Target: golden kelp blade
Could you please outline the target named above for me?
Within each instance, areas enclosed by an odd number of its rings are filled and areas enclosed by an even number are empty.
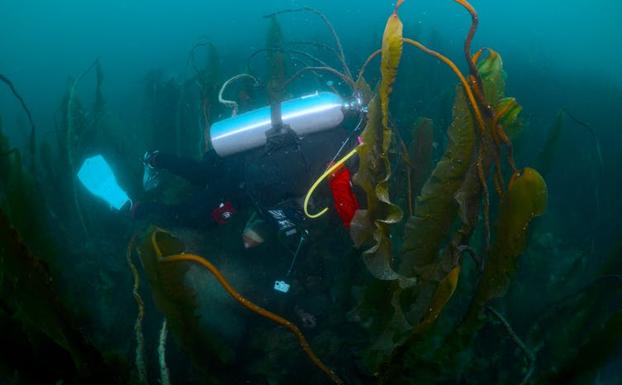
[[[381,115],[379,98],[375,96],[369,104],[369,109],[367,126],[361,135],[363,142],[359,147],[360,168],[353,178],[354,183],[359,186],[365,191],[367,199],[367,209],[357,211],[350,228],[352,238],[357,246],[363,246],[367,241],[374,244],[363,253],[363,259],[367,267],[373,276],[382,280],[393,280],[400,277],[391,267],[392,261],[391,242],[388,235],[388,222],[401,219],[401,212],[398,207],[388,202],[388,196],[387,183],[383,183],[386,193],[381,199],[377,189],[382,188],[383,182],[387,178],[388,172],[386,168],[387,156],[382,154],[382,138]]]
[[[439,317],[443,309],[452,297],[457,287],[461,270],[461,266],[458,264],[453,268],[445,278],[441,280],[434,295],[430,304],[429,311],[425,318],[417,327],[414,332],[424,330],[429,326],[433,324],[435,320]]]
[[[392,138],[392,132],[389,126],[389,100],[395,80],[402,53],[402,44],[403,26],[397,14],[398,9],[403,1],[398,1],[393,13],[388,20],[384,32],[382,45],[381,72],[382,78],[379,89],[380,102],[382,115],[382,127],[383,127],[381,155],[385,165],[385,178],[376,185],[376,195],[380,201],[388,204],[388,215],[384,218],[379,221],[386,224],[393,224],[399,222],[402,218],[402,214],[401,209],[390,201],[388,181],[391,175],[391,165],[388,156],[388,151],[390,147]]]
[[[403,35],[403,25],[397,14],[398,9],[403,1],[398,1],[393,13],[389,18],[385,27],[382,44],[381,57],[381,70],[382,78],[379,91],[381,104],[382,116],[382,122],[384,130],[383,153],[387,152],[390,145],[391,133],[388,126],[388,117],[389,99],[396,76],[402,53],[403,43],[402,39]]]
[[[212,331],[202,328],[198,311],[199,305],[197,292],[185,279],[189,267],[184,264],[169,265],[162,262],[162,258],[183,252],[185,248],[183,242],[168,232],[158,228],[153,227],[148,230],[139,246],[139,256],[145,271],[153,299],[158,310],[166,317],[169,329],[175,336],[184,350],[190,357],[197,368],[205,368],[206,372],[212,368],[204,362],[209,362],[215,366],[221,366],[232,362],[235,356],[235,351],[229,347],[221,337]]]
[[[519,257],[526,248],[529,225],[534,218],[543,214],[546,208],[548,199],[548,192],[546,183],[540,174],[532,168],[527,168],[514,174],[510,181],[508,190],[501,203],[494,242],[492,246],[490,259],[486,266],[476,298],[477,304],[482,304],[494,298],[502,296],[507,289],[511,276],[517,267]]]
[[[508,240],[514,240],[506,245],[512,247],[514,252],[519,252],[525,245],[526,226],[530,223],[533,218],[542,215],[546,208],[548,200],[548,192],[546,183],[540,174],[534,169],[528,167],[520,172],[514,174],[510,180],[509,187],[506,199],[502,202],[500,214],[500,222],[497,237],[507,237]]]
[[[514,138],[519,134],[520,130],[519,116],[522,111],[522,106],[512,97],[506,97],[499,100],[495,108],[497,112],[497,117],[498,123],[504,130],[510,138]]]
[[[395,80],[402,53],[402,34],[403,26],[397,15],[397,10],[403,1],[398,1],[393,13],[388,19],[383,36],[381,67],[382,79],[379,88],[379,99],[373,98],[369,105],[369,117],[366,128],[362,134],[363,144],[359,148],[361,163],[358,173],[354,176],[354,181],[366,191],[368,204],[367,210],[358,212],[353,221],[352,235],[359,245],[367,239],[372,241],[373,245],[363,253],[363,258],[369,270],[376,278],[384,280],[393,280],[401,277],[391,268],[392,258],[392,249],[388,226],[400,221],[403,215],[401,209],[390,201],[389,186],[388,182],[391,175],[391,166],[388,156],[388,150],[391,144],[392,132],[389,126],[388,112],[389,100],[393,84]]]
[[[407,276],[416,276],[425,277],[427,271],[434,271],[433,266],[439,265],[439,251],[447,238],[458,212],[458,205],[454,197],[463,183],[472,161],[476,138],[476,131],[465,93],[458,86],[454,104],[452,122],[448,130],[449,143],[445,153],[424,185],[415,205],[414,215],[409,218],[405,230],[404,241],[402,245],[400,272]]]

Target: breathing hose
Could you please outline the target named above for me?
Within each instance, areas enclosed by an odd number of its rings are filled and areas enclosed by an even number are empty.
[[[304,212],[306,216],[312,219],[316,219],[325,214],[329,210],[326,207],[317,213],[313,214],[309,213],[308,209],[308,205],[311,197],[318,186],[330,175],[340,167],[357,153],[358,149],[361,145],[361,143],[342,158],[324,172],[313,184],[308,191],[305,197],[304,202]]]

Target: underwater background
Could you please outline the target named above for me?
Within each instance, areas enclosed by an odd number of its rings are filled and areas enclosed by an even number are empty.
[[[0,12],[0,384],[322,384],[622,384],[622,202],[619,198],[622,128],[618,117],[622,95],[622,3],[618,1],[471,1],[480,23],[470,49],[464,50],[472,19],[467,2],[447,0],[365,1],[84,1],[2,0]],[[85,158],[103,153],[129,197],[141,201],[180,202],[194,191],[180,178],[167,177],[154,192],[143,189],[143,153],[156,149],[199,159],[205,150],[205,129],[232,114],[217,98],[223,83],[240,72],[255,75],[261,86],[242,81],[229,92],[246,109],[262,107],[275,98],[288,99],[319,90],[359,96],[369,108],[353,180],[362,208],[348,230],[332,214],[310,222],[311,240],[289,278],[292,290],[284,295],[271,288],[290,266],[291,252],[273,237],[257,248],[245,250],[240,237],[253,210],[240,210],[227,225],[205,229],[188,226],[151,227],[152,223],[133,220],[90,195],[77,181],[76,172]],[[183,250],[209,260],[213,265],[167,260]],[[243,308],[236,293],[268,311]],[[461,79],[435,52],[450,58],[465,78]],[[225,290],[213,271],[220,271],[234,291]],[[369,56],[378,50],[362,77],[357,75]],[[310,66],[330,67],[336,71],[299,71]]]

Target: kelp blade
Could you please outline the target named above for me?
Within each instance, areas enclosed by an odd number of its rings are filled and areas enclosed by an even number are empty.
[[[500,205],[497,225],[495,235],[495,239],[491,248],[490,259],[487,263],[476,296],[476,302],[482,304],[494,298],[502,296],[505,292],[510,282],[511,276],[516,270],[519,257],[526,248],[529,225],[534,218],[543,214],[547,206],[548,194],[546,183],[542,177],[535,169],[527,168],[514,174],[511,179],[508,190]]]
[[[185,247],[181,241],[171,234],[161,229],[153,227],[147,233],[139,250],[139,255],[144,267],[156,306],[165,316],[172,332],[178,339],[182,347],[191,356],[194,366],[202,370],[217,370],[233,360],[233,352],[220,338],[201,327],[197,313],[198,303],[197,294],[185,279],[189,266],[185,264],[168,264],[161,262],[161,259],[171,255],[175,255],[183,252]]]
[[[365,191],[367,200],[367,209],[357,211],[352,221],[350,230],[352,238],[359,247],[369,242],[373,245],[363,252],[363,259],[371,274],[378,279],[389,280],[399,278],[391,266],[392,262],[391,244],[388,235],[388,222],[398,220],[400,212],[396,213],[393,207],[379,199],[377,193],[377,186],[386,177],[386,163],[383,159],[382,150],[382,130],[380,105],[378,95],[371,100],[369,105],[368,120],[367,125],[361,136],[363,142],[359,147],[359,154],[360,164],[358,172],[354,176],[353,181]]]
[[[354,176],[354,181],[365,190],[367,197],[367,210],[358,212],[352,223],[352,237],[359,244],[365,239],[370,239],[374,244],[363,253],[363,258],[369,270],[377,279],[390,280],[398,279],[399,275],[392,269],[392,245],[389,236],[389,225],[399,222],[402,218],[402,210],[390,201],[389,180],[391,173],[391,168],[388,152],[392,138],[392,134],[388,117],[389,100],[402,52],[402,24],[395,11],[388,19],[383,37],[381,67],[382,79],[379,88],[379,95],[372,99],[369,106],[368,121],[362,136],[363,143],[359,150],[361,165],[358,173]]]

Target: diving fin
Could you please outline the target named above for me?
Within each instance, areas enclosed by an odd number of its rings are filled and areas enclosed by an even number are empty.
[[[102,155],[97,155],[92,157],[85,159],[77,174],[78,178],[85,188],[94,195],[102,199],[109,204],[111,208],[118,210],[131,201],[127,194],[119,185],[111,168]]]

